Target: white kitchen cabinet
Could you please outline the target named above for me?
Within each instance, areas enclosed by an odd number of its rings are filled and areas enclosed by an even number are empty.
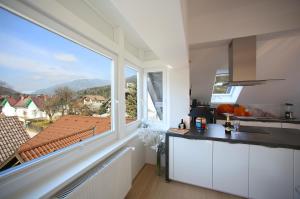
[[[213,145],[213,189],[224,192],[245,197],[248,197],[248,170],[249,166],[248,162],[249,158],[249,145],[245,144],[232,144],[224,142],[214,142]]]
[[[293,150],[280,148],[271,148],[260,146],[250,145],[249,162],[249,197],[259,199],[288,199],[293,198],[293,161]]]
[[[174,137],[170,136],[172,137],[169,137],[169,179],[174,179],[174,160],[173,162],[174,158]]]
[[[208,188],[212,188],[212,141],[204,140],[199,140],[189,139],[174,137],[173,148],[173,179],[178,181],[187,183]]]
[[[282,123],[282,128],[298,129],[300,129],[300,124],[288,123]]]
[[[300,199],[300,150],[294,150],[294,198],[296,199]]]

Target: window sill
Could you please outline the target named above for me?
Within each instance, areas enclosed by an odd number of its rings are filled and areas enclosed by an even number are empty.
[[[33,162],[16,170],[11,170],[8,172],[3,172],[0,176],[0,189],[1,195],[5,198],[34,198],[49,197],[52,195],[64,186],[75,179],[94,166],[124,146],[132,139],[137,136],[137,131],[120,140],[113,142],[113,140],[109,143],[101,143],[99,148],[99,138],[76,147],[60,153],[60,154],[53,157],[44,158],[42,161]]]

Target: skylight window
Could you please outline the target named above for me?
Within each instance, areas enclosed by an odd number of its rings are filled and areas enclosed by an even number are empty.
[[[229,81],[229,74],[227,73],[217,71],[214,84],[213,89],[211,100],[212,105],[213,104],[228,103],[236,103],[237,100],[243,87],[241,86],[229,86],[225,84],[225,83]]]

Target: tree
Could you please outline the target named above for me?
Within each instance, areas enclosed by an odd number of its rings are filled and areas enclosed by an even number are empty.
[[[111,98],[109,98],[104,102],[102,103],[100,107],[99,112],[100,115],[108,113],[109,115],[111,108]]]
[[[59,101],[57,97],[53,96],[53,97],[50,98],[50,97],[46,99],[44,105],[44,109],[49,118],[51,124],[53,121],[53,117],[55,113],[59,111],[59,103],[58,103]]]
[[[132,83],[128,84],[128,92],[126,94],[126,112],[129,118],[134,119],[136,119],[137,115],[137,88],[136,84]]]
[[[68,87],[62,87],[55,90],[55,95],[58,99],[58,101],[59,107],[62,113],[62,117],[63,115],[64,117],[65,111],[68,111],[70,103],[73,98],[75,94],[73,90],[72,90]]]

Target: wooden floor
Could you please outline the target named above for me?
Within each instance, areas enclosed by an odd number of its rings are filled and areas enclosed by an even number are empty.
[[[207,189],[172,181],[169,183],[165,182],[165,177],[156,175],[155,166],[149,165],[145,165],[145,166],[138,175],[134,181],[131,189],[125,199],[237,199],[240,197],[230,195],[215,191]]]

